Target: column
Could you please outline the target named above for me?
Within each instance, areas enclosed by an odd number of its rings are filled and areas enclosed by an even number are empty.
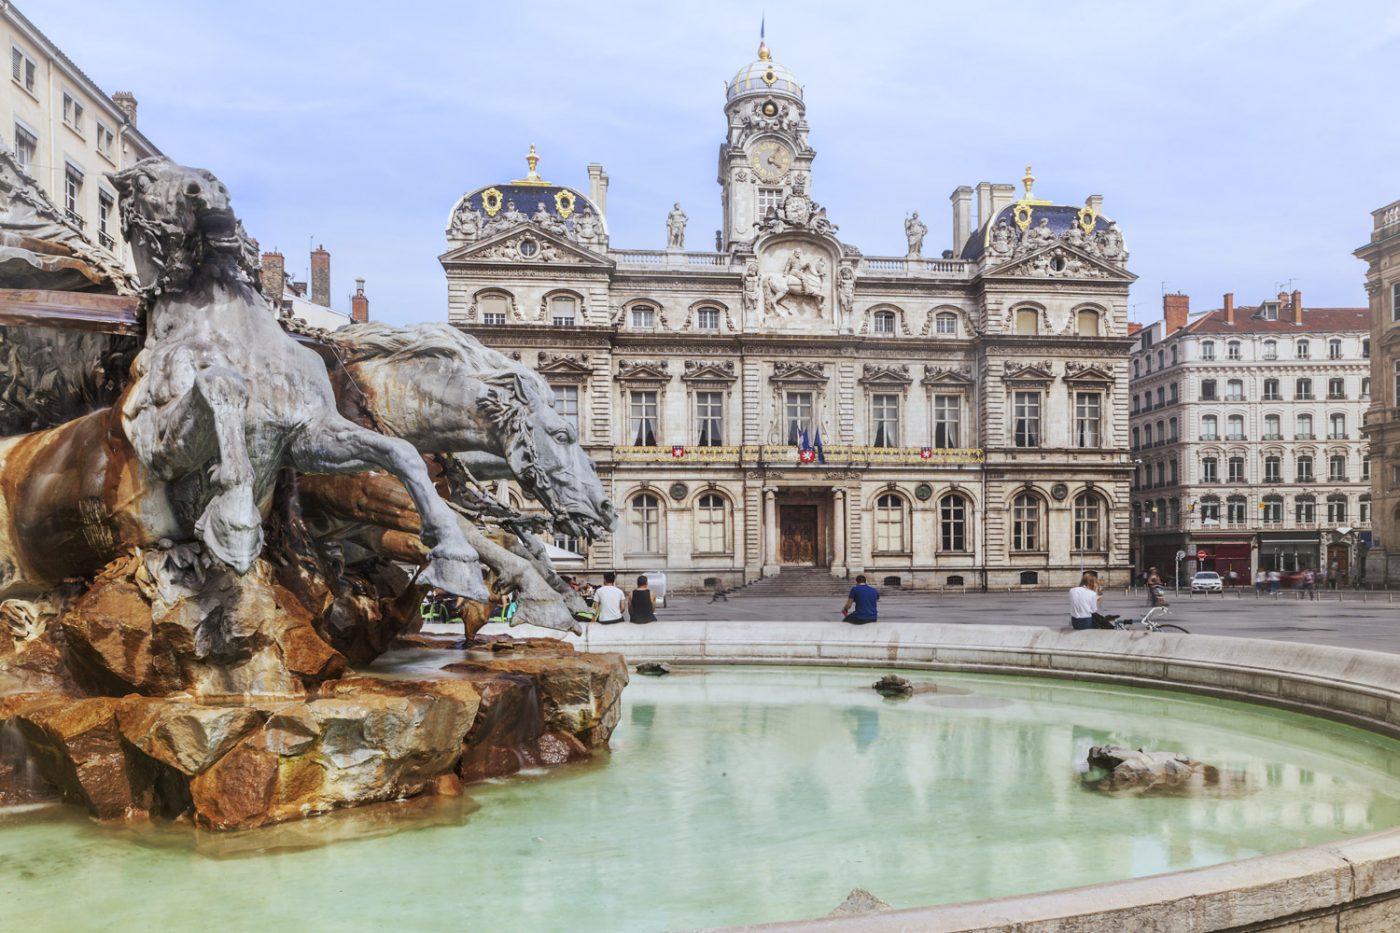
[[[779,572],[778,554],[779,540],[776,506],[776,494],[774,489],[767,487],[764,491],[764,533],[765,547],[763,575],[768,576],[773,575]]]
[[[833,493],[833,535],[832,542],[833,558],[831,572],[833,576],[844,577],[846,572],[847,521],[846,510],[846,490],[837,488]]]

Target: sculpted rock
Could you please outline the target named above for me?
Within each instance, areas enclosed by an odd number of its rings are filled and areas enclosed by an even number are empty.
[[[468,660],[448,665],[446,670],[466,675],[500,673],[527,675],[535,683],[542,713],[544,731],[569,733],[589,748],[602,747],[606,744],[619,719],[621,691],[628,681],[627,665],[622,655],[614,653],[576,653],[570,648],[552,653],[512,653],[483,661]]]
[[[883,696],[888,697],[909,697],[913,695],[914,688],[910,681],[896,675],[890,674],[884,676],[872,684],[872,688]]]
[[[671,667],[667,664],[663,662],[644,662],[636,666],[636,672],[644,675],[659,676],[665,675],[671,673]]]
[[[854,888],[843,902],[827,916],[832,917],[858,916],[872,914],[893,909],[890,905],[864,888]]]
[[[1107,772],[1105,776],[1085,778],[1088,786],[1107,792],[1126,795],[1155,794],[1181,794],[1243,789],[1243,777],[1239,775],[1224,775],[1219,769],[1177,753],[1138,750],[1117,746],[1096,746],[1090,749],[1088,761],[1091,768]]]
[[[130,697],[120,700],[116,708],[118,726],[123,737],[147,756],[188,776],[199,774],[220,758],[244,735],[262,723],[266,714],[249,707],[205,706],[190,702],[168,701]]]

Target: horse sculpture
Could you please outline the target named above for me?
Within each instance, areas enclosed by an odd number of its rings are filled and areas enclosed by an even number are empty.
[[[789,257],[781,273],[772,273],[764,277],[763,284],[767,308],[783,317],[789,317],[796,312],[788,296],[796,296],[813,300],[819,316],[825,314],[826,289],[825,285],[826,265],[823,259],[804,256],[800,248],[795,248]]]

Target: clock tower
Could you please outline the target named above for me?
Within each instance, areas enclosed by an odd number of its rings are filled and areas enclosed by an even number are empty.
[[[771,211],[781,213],[786,198],[793,193],[810,196],[811,164],[816,153],[807,144],[808,131],[802,88],[788,69],[774,61],[766,44],[760,43],[756,60],[740,69],[727,87],[725,111],[728,122],[727,138],[720,147],[717,179],[722,189],[723,237],[725,250],[754,240],[758,224]]]

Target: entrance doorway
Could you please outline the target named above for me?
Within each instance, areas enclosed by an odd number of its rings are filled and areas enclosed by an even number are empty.
[[[781,504],[779,508],[780,562],[785,565],[816,566],[817,560],[818,506],[811,505]]]

